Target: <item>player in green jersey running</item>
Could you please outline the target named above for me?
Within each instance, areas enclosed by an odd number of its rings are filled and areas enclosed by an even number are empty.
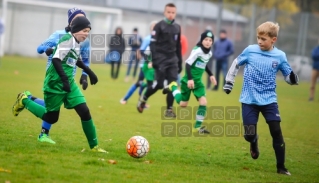
[[[207,104],[205,87],[201,79],[205,70],[210,77],[211,82],[215,85],[217,84],[216,80],[209,68],[207,66],[208,61],[212,56],[211,47],[214,41],[214,34],[210,31],[206,31],[201,34],[201,39],[193,49],[190,55],[186,61],[186,69],[185,74],[181,80],[181,91],[178,90],[178,86],[175,81],[170,83],[163,91],[164,94],[168,93],[168,91],[172,91],[175,99],[178,104],[182,107],[186,107],[190,98],[191,92],[192,92],[199,102],[199,106],[196,115],[196,121],[194,127],[194,131],[200,133],[209,134],[210,132],[206,130],[202,123],[206,115],[206,106]]]
[[[25,108],[27,109],[36,116],[52,124],[56,123],[58,120],[61,106],[63,103],[66,109],[74,109],[81,118],[82,126],[90,147],[93,152],[107,152],[99,147],[94,123],[91,117],[91,115],[84,96],[74,80],[73,73],[76,66],[83,69],[89,76],[91,84],[93,85],[97,83],[98,79],[92,70],[83,63],[80,56],[80,42],[83,42],[87,37],[91,29],[90,21],[85,16],[81,16],[74,19],[71,25],[71,31],[64,35],[60,40],[53,53],[52,61],[46,72],[43,89],[44,95],[45,107],[42,106],[36,103],[32,100],[28,98],[26,92],[19,93],[17,99],[17,100],[12,109],[13,115],[16,116]]]

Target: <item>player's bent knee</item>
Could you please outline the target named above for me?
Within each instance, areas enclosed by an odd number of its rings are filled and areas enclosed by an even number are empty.
[[[59,111],[52,111],[45,113],[43,117],[42,118],[43,120],[51,124],[53,124],[57,122],[59,118]]]
[[[188,102],[181,101],[180,103],[180,107],[187,107],[188,103]]]
[[[201,97],[197,100],[199,101],[199,105],[204,106],[208,105],[207,104],[207,102],[206,97]]]
[[[85,104],[87,103],[83,103],[78,105],[74,108],[80,117],[82,121],[86,121],[91,120],[91,117],[89,109],[87,105]]]
[[[280,122],[274,121],[270,121],[272,122],[266,122],[268,123],[271,135],[273,138],[274,139],[278,139],[282,138],[282,133],[280,125]]]

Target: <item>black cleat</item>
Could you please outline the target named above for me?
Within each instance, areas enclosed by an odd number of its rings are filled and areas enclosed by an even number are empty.
[[[167,109],[165,112],[165,117],[172,118],[176,118],[176,115],[172,109]]]
[[[252,158],[254,159],[258,159],[259,155],[258,142],[258,137],[257,135],[256,141],[254,143],[250,143],[250,153]]]
[[[138,102],[137,109],[139,113],[142,113],[145,108],[146,102],[145,100],[140,99]]]
[[[291,176],[291,173],[285,168],[277,168],[277,173],[280,174]]]
[[[169,88],[167,87],[169,86],[165,87],[162,91],[162,94],[166,95],[167,94],[170,92]]]
[[[210,132],[204,128],[206,128],[207,127],[203,126],[199,128],[194,129],[200,134],[210,134]]]

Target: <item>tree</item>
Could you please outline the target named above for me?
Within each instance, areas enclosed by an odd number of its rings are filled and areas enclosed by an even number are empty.
[[[306,12],[310,12],[319,14],[319,1],[317,0],[208,0],[208,1],[217,3],[218,2],[222,1],[225,3],[236,4],[241,5],[245,5],[249,4],[254,3],[258,6],[264,7],[266,8],[270,8],[274,7],[279,9],[281,11],[286,11],[292,13],[296,12],[296,10],[299,11]]]
[[[257,10],[254,15],[255,15],[255,19],[257,23],[263,22],[271,17],[282,26],[289,25],[293,22],[291,18],[291,15],[298,12],[299,10],[298,6],[297,5],[296,0],[207,0],[211,2],[217,3],[221,1],[226,4],[234,4],[239,5],[240,9],[239,13],[244,16],[249,17],[253,16],[252,15],[252,4],[256,5]],[[262,11],[264,10],[268,10],[268,12],[266,11]],[[277,12],[279,11],[280,13]]]
[[[299,7],[300,11],[305,12],[310,12],[314,13],[319,14],[319,1],[317,0],[294,0],[297,6]]]

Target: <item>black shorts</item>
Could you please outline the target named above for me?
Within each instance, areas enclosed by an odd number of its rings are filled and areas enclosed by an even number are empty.
[[[173,81],[177,81],[178,73],[178,59],[175,55],[175,57],[168,59],[159,60],[158,63],[158,68],[155,69],[155,80],[158,82],[164,82],[164,80],[167,80],[168,83],[170,83]]]

